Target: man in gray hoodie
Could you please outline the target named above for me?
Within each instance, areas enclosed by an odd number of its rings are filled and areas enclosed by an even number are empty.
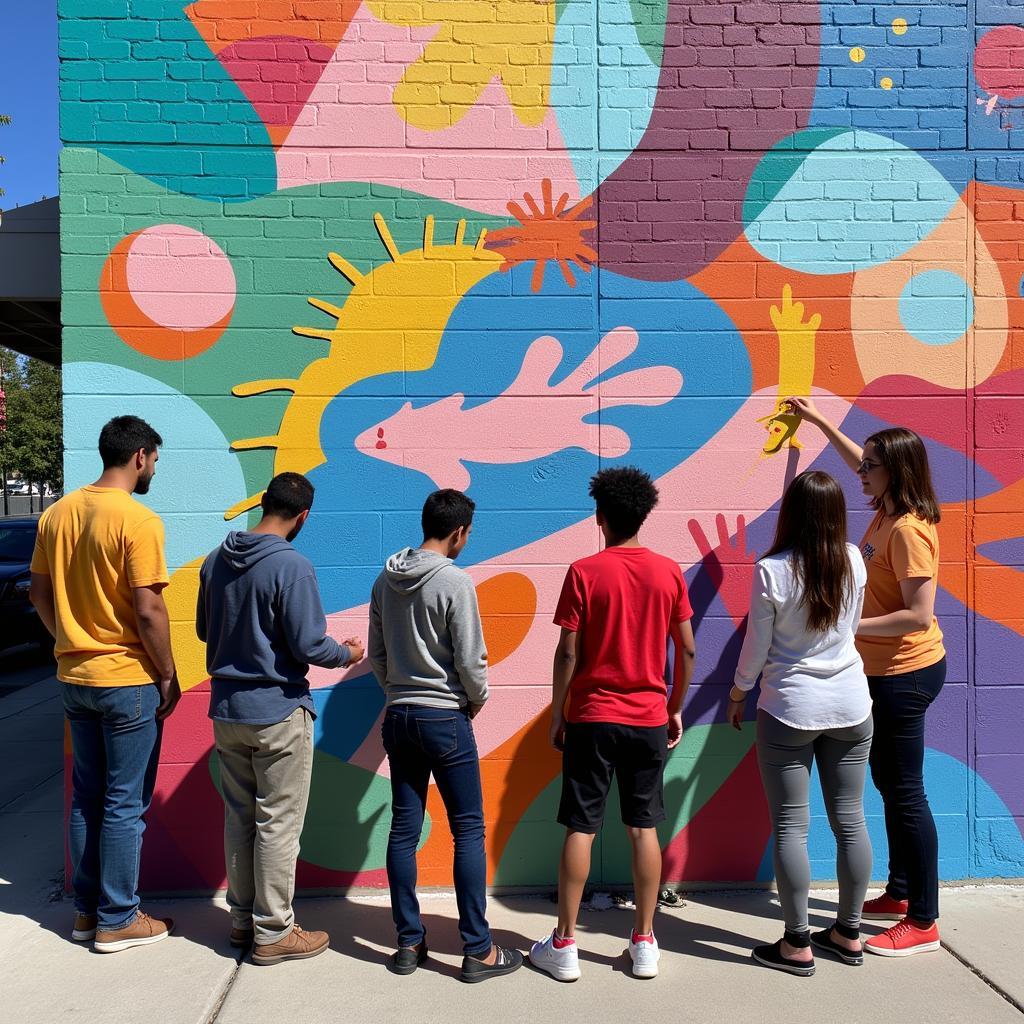
[[[213,721],[225,810],[225,851],[228,882],[227,900],[232,916],[231,945],[242,949],[254,943],[253,962],[264,965],[314,956],[328,949],[328,935],[321,931],[305,931],[295,923],[292,907],[296,860],[312,774],[314,706],[306,677],[310,663],[332,669],[360,661],[364,652],[360,641],[352,637],[340,645],[328,635],[313,565],[290,545],[308,518],[315,490],[306,478],[296,473],[281,473],[271,481],[262,499],[263,518],[253,530],[233,532],[207,557],[201,569],[196,618],[196,633],[207,645],[206,660],[211,679],[210,717]]]
[[[371,668],[387,696],[382,733],[390,768],[393,800],[392,819],[387,852],[387,869],[399,948],[388,960],[391,972],[407,976],[426,960],[428,951],[416,893],[416,852],[422,828],[429,782],[432,773],[445,805],[455,845],[454,878],[464,952],[461,980],[472,983],[513,972],[523,964],[521,953],[493,945],[486,917],[486,864],[483,805],[478,756],[471,721],[487,701],[487,659],[475,590],[470,577],[453,564],[469,538],[475,504],[465,494],[451,489],[434,492],[427,499],[422,512],[423,540],[419,548],[405,548],[390,557],[372,589],[368,643]]]

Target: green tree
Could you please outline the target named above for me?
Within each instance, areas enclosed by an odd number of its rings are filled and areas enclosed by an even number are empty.
[[[6,473],[17,472],[23,479],[35,484],[48,484],[55,490],[61,490],[63,482],[62,402],[60,370],[35,358],[22,360],[7,350],[0,352],[5,398],[5,422],[0,430],[0,463]]]

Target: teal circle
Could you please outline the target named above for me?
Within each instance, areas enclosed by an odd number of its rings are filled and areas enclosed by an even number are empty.
[[[851,273],[898,259],[937,229],[960,198],[940,170],[919,154],[887,137],[861,130],[810,129],[785,138],[761,159],[749,182],[743,208],[744,233],[751,246],[764,258],[800,273],[827,275]]]
[[[904,287],[899,298],[899,317],[906,331],[925,344],[939,346],[951,344],[961,337],[974,320],[974,296],[967,282],[958,274],[942,270],[930,270],[913,275]]]

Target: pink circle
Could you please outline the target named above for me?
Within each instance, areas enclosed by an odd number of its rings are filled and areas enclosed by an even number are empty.
[[[974,58],[975,79],[981,88],[992,95],[1012,99],[1024,95],[1024,28],[1012,24],[995,28],[985,33],[977,43]]]
[[[200,331],[219,323],[232,311],[236,296],[236,282],[229,258],[214,241],[200,232],[182,225],[162,224],[140,231],[128,250],[126,271],[128,287],[133,300],[141,312],[153,322],[165,328],[184,331]]]

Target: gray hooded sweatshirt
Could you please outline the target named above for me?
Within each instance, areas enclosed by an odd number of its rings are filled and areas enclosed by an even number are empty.
[[[368,655],[376,679],[385,691],[387,704],[415,704],[436,707],[480,708],[488,698],[487,660],[475,589],[468,575],[453,564],[452,560],[434,552],[406,548],[391,556],[373,586],[370,604]]]
[[[221,546],[209,554],[201,568],[196,618],[197,636],[206,643],[207,669],[211,676],[210,717],[216,720],[255,725],[275,724],[286,720],[300,705],[316,716],[306,677],[310,663],[327,668],[343,667],[349,661],[349,649],[326,635],[326,624],[313,565],[286,540],[273,534],[231,531]]]

